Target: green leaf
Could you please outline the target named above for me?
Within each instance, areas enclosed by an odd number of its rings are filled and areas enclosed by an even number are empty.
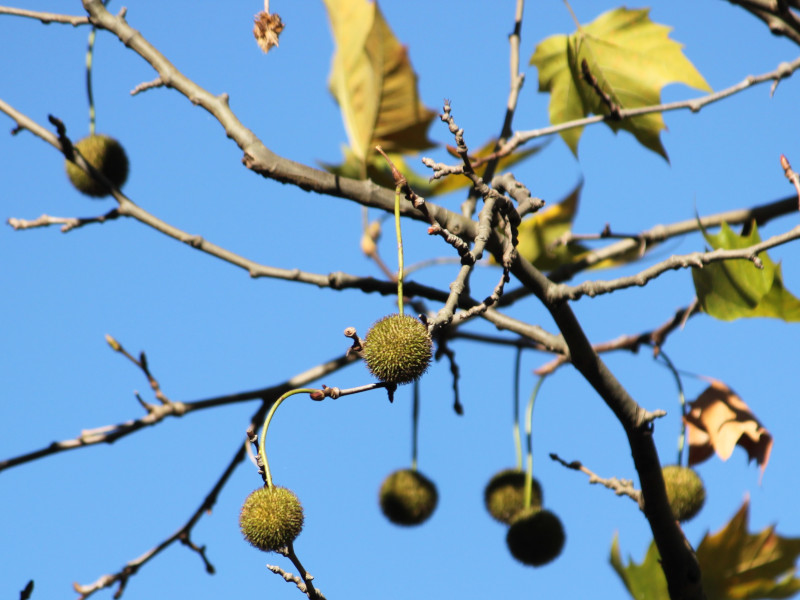
[[[643,562],[637,565],[629,557],[627,566],[623,566],[619,548],[618,535],[615,534],[612,544],[610,556],[610,563],[623,582],[631,596],[636,600],[669,600],[667,584],[660,562],[659,555],[655,543],[651,542]]]
[[[755,534],[748,533],[749,500],[746,499],[741,507],[727,525],[716,534],[706,534],[696,551],[701,568],[704,589],[708,600],[752,600],[764,598],[788,598],[800,591],[800,580],[795,575],[795,564],[800,554],[800,538],[786,538],[778,535],[772,525]]]
[[[704,311],[713,317],[723,320],[733,320],[746,317],[771,317],[789,321],[800,321],[800,301],[783,287],[780,265],[776,265],[764,251],[758,255],[763,264],[763,269],[758,269],[752,262],[745,260],[731,260],[691,269],[697,296]],[[761,241],[755,223],[749,235],[739,236],[724,222],[718,235],[703,233],[708,243],[715,249],[738,249],[750,247]]]
[[[581,76],[581,63],[584,59],[601,88],[620,109],[629,109],[660,104],[661,88],[670,83],[683,83],[694,88],[710,92],[711,88],[682,52],[681,45],[668,37],[671,28],[654,23],[649,18],[649,9],[618,8],[600,15],[596,20],[569,35],[558,35],[547,38],[538,45],[529,62],[539,71],[539,90],[551,93],[549,108],[551,124],[557,124],[585,117],[590,114],[607,115],[610,111],[598,94]],[[661,113],[652,113],[620,121],[606,121],[614,131],[621,129],[631,132],[641,144],[667,158],[659,134],[665,127]],[[574,128],[561,132],[562,137],[576,156],[582,128]]]
[[[418,98],[417,81],[406,50],[393,34],[376,4],[362,0],[325,0],[336,44],[329,84],[331,91],[340,106],[352,153],[365,164],[375,145],[381,145],[386,152],[412,152],[431,147],[432,143],[427,139],[427,130],[436,113],[426,108]]]

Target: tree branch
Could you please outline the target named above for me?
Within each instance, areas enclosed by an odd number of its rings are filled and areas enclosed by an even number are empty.
[[[38,450],[0,461],[0,471],[22,464],[65,451],[103,443],[110,444],[145,427],[157,424],[168,416],[181,417],[195,411],[258,399],[275,398],[292,389],[305,386],[311,382],[332,373],[352,362],[357,358],[343,355],[304,371],[281,383],[269,387],[188,402],[177,402],[151,407],[147,415],[137,419],[84,431],[76,438],[55,442]]]
[[[518,256],[512,268],[514,275],[540,299],[552,315],[568,346],[572,363],[596,391],[615,415],[625,430],[641,486],[644,500],[644,513],[649,523],[660,556],[670,595],[672,599],[697,600],[704,599],[700,570],[696,555],[673,516],[668,503],[658,455],[653,439],[653,414],[640,407],[606,366],[592,347],[570,307],[566,302],[554,303],[549,300],[551,288],[554,284],[522,257]]]
[[[38,20],[45,24],[55,23],[70,24],[74,26],[89,25],[90,21],[88,17],[84,16],[76,16],[36,11],[29,10],[10,7],[6,7],[0,6],[0,14],[18,16],[30,18]]]
[[[567,300],[576,300],[585,295],[592,297],[635,286],[643,286],[667,271],[690,267],[701,268],[712,263],[736,259],[748,260],[754,263],[754,268],[764,268],[757,255],[770,248],[778,246],[800,238],[800,225],[783,234],[775,236],[747,248],[726,250],[720,249],[708,252],[696,252],[684,255],[675,255],[636,274],[611,280],[586,281],[576,286],[568,286],[564,284],[559,284],[551,288],[551,301],[556,302]]]
[[[181,541],[185,545],[198,553],[201,557],[208,573],[213,574],[214,568],[205,556],[205,546],[197,547],[191,542],[190,537],[193,528],[205,512],[209,512],[216,502],[218,496],[240,462],[244,460],[246,453],[244,444],[239,443],[239,448],[226,468],[204,500],[182,527],[170,536],[137,558],[128,562],[121,570],[113,574],[107,574],[100,577],[93,583],[85,585],[74,583],[74,590],[80,594],[79,600],[84,600],[95,592],[119,583],[119,587],[114,595],[115,600],[121,597],[127,585],[129,579],[138,572],[141,568],[162,551],[177,541]],[[251,418],[252,423],[261,422],[271,402],[265,402]]]
[[[227,136],[233,140],[244,153],[243,162],[247,168],[267,178],[294,185],[304,190],[351,200],[362,205],[377,208],[390,213],[394,210],[394,192],[379,186],[369,180],[360,181],[342,177],[286,159],[270,151],[255,134],[241,123],[230,108],[227,94],[215,96],[186,77],[137,31],[128,25],[123,15],[115,16],[108,11],[100,0],[83,0],[84,7],[89,14],[92,24],[117,36],[124,44],[142,57],[155,69],[164,85],[173,88],[192,102],[208,111],[222,126]],[[442,227],[465,239],[473,239],[476,234],[476,225],[472,220],[428,202],[428,210],[432,218]],[[402,206],[401,215],[427,222],[426,216],[412,206]]]

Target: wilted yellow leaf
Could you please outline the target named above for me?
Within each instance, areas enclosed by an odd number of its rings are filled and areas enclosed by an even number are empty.
[[[767,598],[788,598],[800,591],[800,580],[795,575],[795,564],[800,554],[800,538],[787,538],[779,536],[772,525],[758,533],[750,534],[748,528],[749,500],[747,499],[727,525],[715,534],[706,534],[696,551],[701,568],[703,585],[708,600],[745,600]]]
[[[432,146],[427,137],[427,130],[436,113],[427,109],[418,98],[416,77],[404,46],[395,37],[376,4],[363,0],[325,0],[336,44],[330,79],[330,88],[340,107],[352,152],[364,164],[376,145],[381,145],[386,152],[401,152],[421,150]]]

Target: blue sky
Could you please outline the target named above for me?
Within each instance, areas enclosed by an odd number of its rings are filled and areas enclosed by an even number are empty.
[[[437,483],[441,502],[431,520],[419,529],[400,529],[386,522],[377,507],[377,489],[387,473],[410,462],[411,387],[401,388],[393,405],[379,392],[316,403],[298,395],[282,406],[270,430],[268,448],[275,481],[296,491],[306,509],[306,527],[294,546],[327,598],[504,597],[529,592],[545,598],[619,598],[627,595],[607,561],[615,531],[624,555],[641,559],[652,535],[634,504],[549,461],[548,452],[582,461],[601,476],[636,478],[623,430],[591,388],[568,366],[544,383],[534,414],[534,471],[544,487],[545,505],[563,519],[568,541],[559,560],[536,570],[516,564],[505,549],[505,529],[485,515],[481,490],[493,473],[514,463],[510,418],[514,351],[464,341],[453,344],[461,368],[462,418],[453,414],[450,369],[438,362],[421,382],[420,469]],[[110,333],[132,352],[146,351],[152,370],[170,399],[188,401],[274,385],[346,350],[345,326],[365,333],[372,322],[395,309],[391,298],[248,277],[246,273],[131,221],[115,221],[62,234],[55,228],[20,231],[1,228],[3,336],[0,459],[18,455],[94,428],[141,417],[133,391],[152,401],[146,379],[103,341]],[[31,577],[37,583],[33,598],[71,597],[73,580],[86,585],[157,545],[191,515],[236,452],[257,401],[171,419],[114,443],[62,453],[0,473],[0,538],[4,551],[0,591],[13,598]],[[306,193],[257,176],[241,165],[241,153],[211,116],[172,90],[155,89],[131,98],[129,90],[155,76],[149,66],[106,32],[98,32],[94,75],[98,130],[120,139],[132,163],[126,195],[168,223],[270,266],[382,276],[359,249],[361,209],[347,201]],[[595,126],[583,133],[578,162],[559,138],[513,173],[537,195],[554,203],[585,179],[576,232],[630,231],[780,199],[792,193],[777,160],[781,152],[800,167],[796,108],[800,85],[796,77],[782,82],[772,99],[765,84],[696,113],[670,113],[662,139],[672,162],[641,149],[630,135]],[[327,83],[333,44],[322,2],[272,2],[287,24],[278,49],[264,57],[251,37],[252,18],[260,3],[167,3],[143,1],[129,7],[127,20],[189,77],[212,93],[226,92],[239,119],[275,153],[308,164],[339,162],[346,135]],[[693,543],[725,524],[749,493],[753,530],[775,523],[782,534],[800,536],[795,496],[798,460],[796,361],[797,326],[763,318],[725,323],[700,315],[671,337],[665,349],[679,368],[723,380],[740,394],[776,439],[762,485],[758,470],[738,448],[726,464],[714,458],[698,468],[708,487],[708,505],[684,530]],[[423,102],[437,111],[446,96],[471,148],[480,146],[500,129],[508,91],[508,41],[514,3],[407,2],[380,5],[398,38],[408,46]],[[293,570],[287,559],[257,552],[242,541],[236,518],[243,499],[261,482],[251,465],[243,463],[192,534],[218,571],[209,577],[197,555],[176,544],[130,579],[124,599],[262,594],[271,598],[301,598],[300,592],[263,567],[268,562]],[[43,125],[56,114],[76,139],[89,132],[83,61],[89,30],[0,15],[0,98]],[[654,5],[652,19],[674,27],[672,35],[715,90],[797,57],[797,46],[770,35],[761,22],[727,3],[679,2]],[[69,186],[59,152],[26,132],[0,137],[3,217],[92,216],[110,210],[113,201],[89,201]],[[690,272],[671,272],[647,286],[573,304],[593,343],[647,330],[663,323],[694,296]],[[673,462],[680,414],[674,380],[646,351],[603,356],[618,378],[645,408],[669,411],[655,426],[662,462]],[[540,39],[575,29],[564,4],[527,5],[522,40],[523,66]],[[530,67],[514,123],[519,130],[546,126],[548,97],[537,92],[536,71]],[[453,252],[418,222],[404,224],[406,264]],[[788,289],[800,294],[796,244],[775,249]],[[318,382],[346,388],[372,381],[358,363]],[[691,236],[666,244],[644,263],[704,248],[702,238]],[[530,298],[508,313],[553,330],[545,310]],[[417,272],[414,279],[446,290],[456,267],[441,266]],[[530,372],[549,358],[529,351],[522,357],[522,395],[525,399],[536,382]],[[488,295],[499,273],[486,267],[472,279],[475,296]],[[613,6],[576,0],[572,6],[584,23]],[[80,4],[40,0],[24,8],[81,13]],[[665,101],[694,97],[700,93],[677,84],[664,89]],[[394,239],[388,227],[380,245],[385,261],[395,265]],[[763,228],[763,237],[786,231],[796,223],[787,216]],[[453,142],[445,127],[436,122],[429,135],[440,144]],[[706,383],[686,377],[687,396],[696,397]],[[491,325],[475,322],[470,331],[496,333]],[[439,200],[457,211],[461,195]],[[5,133],[14,122],[0,115]],[[440,148],[425,155],[446,158]]]

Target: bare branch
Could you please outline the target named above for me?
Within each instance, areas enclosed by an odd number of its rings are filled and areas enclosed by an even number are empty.
[[[89,224],[98,223],[102,224],[107,221],[116,219],[120,217],[120,212],[116,208],[104,214],[94,217],[57,217],[44,214],[33,220],[29,220],[14,218],[10,218],[6,221],[13,229],[20,230],[61,225],[60,232],[65,233]]]
[[[699,303],[696,297],[690,305],[677,311],[672,318],[656,329],[633,335],[624,335],[610,341],[593,344],[593,348],[598,354],[618,350],[626,350],[636,353],[643,344],[653,346],[654,356],[658,355],[661,347],[665,342],[668,335],[677,328],[683,327],[688,319],[699,312]],[[551,374],[561,366],[570,362],[569,356],[561,355],[551,361],[534,370],[534,375],[543,376]],[[459,337],[466,337],[464,333],[459,332]]]
[[[179,541],[199,554],[204,563],[207,572],[213,574],[214,568],[205,556],[205,546],[199,548],[190,541],[190,537],[192,530],[204,513],[209,512],[216,502],[218,495],[232,475],[239,463],[243,461],[246,455],[244,444],[239,444],[239,448],[226,468],[215,484],[199,506],[181,528],[164,540],[137,558],[130,561],[118,572],[101,576],[95,582],[85,585],[76,583],[72,586],[80,595],[79,600],[84,600],[97,591],[119,584],[114,596],[115,600],[121,597],[130,578],[152,559],[175,542]],[[269,403],[265,402],[252,417],[251,422],[257,422],[263,419]]]
[[[95,26],[102,28],[117,36],[125,45],[138,54],[154,68],[163,84],[181,93],[194,105],[204,108],[221,124],[227,137],[233,140],[244,153],[243,162],[247,168],[265,177],[284,183],[290,183],[302,189],[340,198],[345,198],[365,206],[374,207],[392,214],[394,207],[394,192],[381,187],[368,180],[361,181],[342,177],[286,159],[270,151],[255,134],[241,123],[230,108],[227,94],[214,95],[198,85],[184,75],[139,32],[129,26],[123,15],[113,15],[106,9],[101,0],[83,0],[83,4]],[[472,239],[476,233],[474,221],[429,202],[427,206],[429,214],[442,228],[456,232],[465,239]],[[429,220],[419,211],[412,206],[402,206],[401,215],[422,221]]]
[[[69,24],[74,26],[87,25],[92,24],[87,16],[75,16],[22,9],[11,7],[6,7],[0,6],[0,15],[4,14],[9,15],[25,17],[35,19],[40,21],[44,24],[56,23]]]
[[[769,81],[776,83],[792,75],[800,66],[800,57],[790,62],[782,62],[774,70],[755,76],[748,76],[740,82],[722,90],[696,98],[650,106],[628,109],[622,109],[611,115],[595,115],[533,130],[515,132],[490,158],[500,158],[508,155],[520,146],[533,139],[553,135],[571,129],[588,126],[607,121],[617,121],[652,113],[661,113],[687,109],[695,113],[700,111],[703,107],[731,96],[751,87]],[[450,172],[460,172],[458,166],[437,165],[443,173],[448,169],[454,169]]]
[[[561,464],[566,468],[579,471],[589,476],[589,484],[600,484],[613,491],[619,496],[627,496],[637,503],[640,509],[643,509],[643,499],[641,491],[634,488],[632,480],[624,479],[619,479],[615,477],[609,478],[602,478],[587,468],[579,461],[566,462],[556,454],[550,453],[549,455],[551,459]]]
[[[276,398],[287,391],[307,384],[339,369],[353,361],[356,357],[341,356],[302,372],[279,384],[265,388],[188,402],[172,402],[168,404],[152,407],[146,416],[137,419],[84,431],[76,438],[53,443],[41,449],[15,457],[0,461],[0,471],[15,466],[65,451],[103,443],[110,444],[145,427],[157,424],[168,416],[180,417],[195,411],[230,404],[265,398]]]
[[[800,17],[788,7],[786,2],[771,0],[727,0],[731,3],[740,6],[763,21],[774,35],[785,36],[800,46]]]

